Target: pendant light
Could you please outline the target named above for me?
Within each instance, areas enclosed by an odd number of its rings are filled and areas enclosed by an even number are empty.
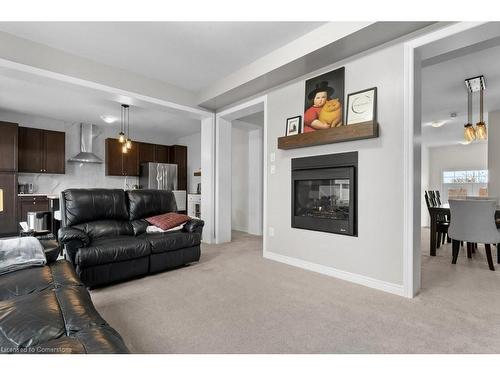
[[[121,126],[119,136],[119,141],[122,145],[122,153],[126,154],[132,147],[132,141],[130,137],[130,124],[129,109],[129,105],[122,104],[121,115]]]
[[[127,149],[131,149],[132,147],[132,142],[130,138],[130,126],[129,109],[127,105],[127,112],[126,110],[127,118],[127,133],[126,147]]]
[[[487,131],[486,124],[484,121],[484,101],[485,79],[483,75],[471,78],[465,80],[468,96],[468,123],[464,125],[464,138],[467,143],[469,143],[475,140],[487,140]],[[479,121],[474,128],[472,124],[472,94],[479,91]]]
[[[123,144],[125,142],[124,125],[124,113],[125,107],[129,107],[127,106],[122,104],[121,106],[120,125],[120,129],[118,141]]]
[[[476,135],[477,139],[482,140],[486,140],[487,138],[487,132],[486,125],[483,120],[483,114],[484,106],[483,102],[484,96],[484,89],[480,89],[480,120],[476,125]]]
[[[467,96],[467,117],[468,119],[467,124],[464,125],[464,140],[468,143],[469,143],[475,140],[476,138],[475,130],[472,124],[472,94],[468,89]]]

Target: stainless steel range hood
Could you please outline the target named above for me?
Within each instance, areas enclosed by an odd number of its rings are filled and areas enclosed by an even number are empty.
[[[103,163],[102,159],[95,155],[92,151],[94,133],[95,125],[91,124],[81,123],[80,126],[80,153],[69,159],[68,162],[89,163]]]

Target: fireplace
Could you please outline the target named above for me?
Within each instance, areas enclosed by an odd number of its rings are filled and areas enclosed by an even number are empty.
[[[357,152],[334,154],[292,159],[292,179],[291,183],[292,195],[292,227],[340,234],[353,236],[357,236],[357,161],[358,157]]]

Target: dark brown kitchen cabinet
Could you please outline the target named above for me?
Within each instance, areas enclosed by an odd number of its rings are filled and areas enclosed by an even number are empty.
[[[0,172],[0,187],[3,191],[3,211],[0,212],[0,237],[7,236],[16,235],[18,232],[17,209],[17,174],[14,172]]]
[[[65,132],[51,131],[44,130],[43,133],[44,157],[44,173],[64,174],[66,161],[65,156]]]
[[[27,213],[30,212],[45,211],[49,211],[49,199],[45,196],[20,196],[18,199],[18,215],[19,221],[27,221]]]
[[[18,124],[7,122],[0,122],[0,172],[17,172],[18,166]]]
[[[138,142],[139,154],[139,164],[150,162],[165,163],[169,163],[169,146],[163,145],[154,144]]]
[[[178,185],[177,190],[187,190],[187,146],[173,145],[169,147],[170,154],[169,157],[170,163],[178,165],[177,169],[178,179],[177,183]]]
[[[106,169],[106,176],[139,176],[139,142],[133,142],[132,147],[126,154],[122,153],[122,144],[117,139],[107,138],[105,143],[106,155],[105,165]]]
[[[155,162],[155,145],[153,144],[139,142],[135,144],[139,145],[138,146],[139,154],[139,164],[150,162]]]
[[[162,163],[169,163],[169,146],[161,145],[155,145],[155,162]]]
[[[41,129],[19,127],[19,132],[18,151],[19,155],[18,172],[37,173],[42,173],[65,174],[65,132],[52,131]]]

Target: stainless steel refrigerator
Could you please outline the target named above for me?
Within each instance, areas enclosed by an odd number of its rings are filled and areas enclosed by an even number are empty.
[[[171,190],[177,190],[177,164],[154,163],[150,162],[141,164],[140,169],[140,174],[139,183],[142,189],[148,189]]]

